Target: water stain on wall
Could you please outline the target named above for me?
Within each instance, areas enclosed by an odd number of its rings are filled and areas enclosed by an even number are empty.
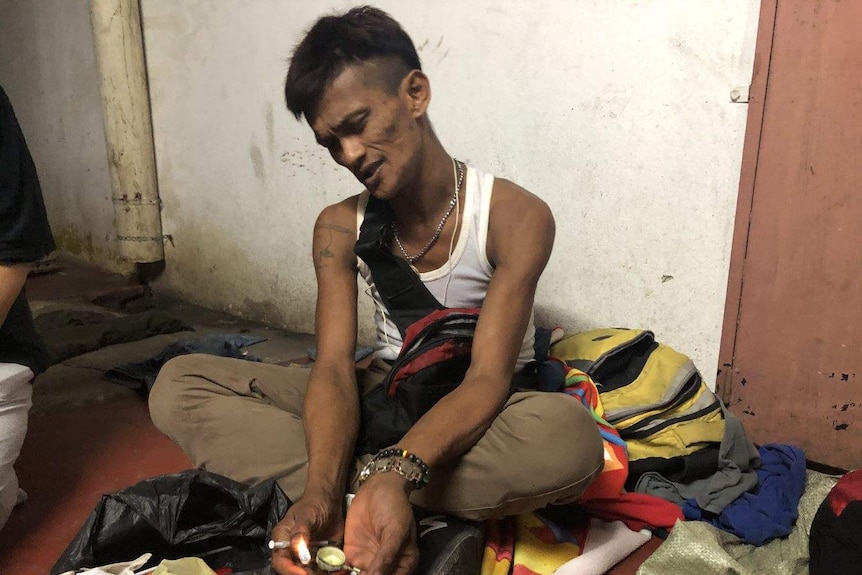
[[[91,232],[82,232],[75,226],[60,227],[52,230],[57,249],[82,259],[90,263],[114,272],[124,274],[129,272],[134,265],[124,259],[114,250],[109,246],[116,246],[114,239],[110,234],[104,238],[110,248],[101,247],[95,243]]]
[[[89,260],[95,261],[103,255],[103,250],[94,246],[91,232],[83,233],[74,226],[70,226],[53,231],[55,242],[58,248],[74,255],[81,256]]]
[[[245,298],[239,308],[240,316],[259,321],[267,325],[283,327],[289,323],[282,310],[271,301],[257,301],[247,298]]]
[[[249,155],[251,159],[254,171],[256,177],[264,183],[266,179],[266,172],[263,155],[261,149],[255,141],[250,142]]]

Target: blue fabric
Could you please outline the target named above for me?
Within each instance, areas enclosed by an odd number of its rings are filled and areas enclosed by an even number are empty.
[[[535,390],[545,392],[559,392],[564,390],[566,383],[566,374],[565,365],[559,361],[550,361],[544,360],[538,363],[535,384]]]
[[[260,363],[260,359],[242,350],[243,347],[266,341],[265,337],[236,334],[209,334],[201,337],[179,341],[168,345],[157,355],[140,362],[129,363],[118,366],[106,372],[105,376],[108,380],[131,388],[145,395],[149,393],[153,386],[157,375],[162,366],[169,360],[180,355],[199,353],[246,360]]]
[[[721,529],[737,535],[743,542],[759,546],[775,538],[788,536],[798,515],[798,505],[803,493],[806,473],[806,460],[803,452],[799,447],[787,445],[769,444],[758,448],[763,465],[757,470],[758,482],[755,488],[743,494],[727,506],[718,516],[703,511],[693,499],[687,499],[682,507],[686,520],[703,520]]]

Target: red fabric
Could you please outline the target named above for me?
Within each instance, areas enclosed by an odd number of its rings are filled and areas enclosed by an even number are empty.
[[[632,530],[637,531],[646,528],[660,528],[671,529],[678,520],[685,520],[680,507],[668,501],[652,495],[637,493],[621,493],[615,497],[608,499],[594,499],[579,502],[592,516],[607,520],[619,520]]]
[[[516,537],[516,525],[513,517],[507,517],[502,519],[490,519],[485,522],[486,532],[485,536],[486,554],[493,553],[493,563],[502,563],[506,562],[510,566],[513,559]]]
[[[620,520],[633,530],[638,531],[646,527],[671,529],[677,520],[684,520],[681,507],[658,497],[645,494],[622,492],[628,473],[628,462],[626,450],[620,443],[619,433],[604,418],[604,411],[597,388],[592,380],[585,372],[572,368],[567,368],[565,392],[580,399],[590,411],[602,434],[605,454],[605,467],[578,500],[580,505],[595,517],[607,520]]]
[[[448,359],[468,354],[471,352],[472,342],[459,342],[448,340],[443,342],[438,346],[423,353],[399,369],[390,386],[388,392],[390,396],[395,396],[399,384],[405,379],[414,375],[424,369]]]
[[[602,436],[604,452],[604,467],[601,473],[593,481],[581,496],[580,501],[611,498],[622,492],[628,473],[628,461],[625,447],[617,431],[604,418],[604,410],[595,384],[585,372],[566,366],[564,362],[552,357],[549,361],[557,361],[562,364],[565,375],[565,393],[580,400],[589,411],[597,425]]]
[[[401,349],[406,349],[412,341],[424,329],[429,325],[437,321],[450,315],[478,315],[482,308],[445,308],[447,309],[437,310],[431,313],[419,320],[413,323],[407,328],[404,339],[404,344]]]
[[[862,500],[862,470],[856,470],[847,473],[839,479],[837,483],[830,492],[828,496],[829,505],[836,516],[840,516],[849,503]]]
[[[614,497],[622,491],[628,475],[628,462],[625,449],[606,440],[602,440],[605,453],[605,462],[603,470],[593,481],[579,498],[579,502],[585,502],[593,500],[603,500]]]
[[[472,348],[472,341],[460,341],[448,340],[420,355],[398,369],[387,391],[390,396],[395,396],[399,385],[404,379],[408,378],[425,369],[448,359],[465,355],[470,353]],[[446,308],[448,309],[437,310],[410,325],[406,331],[401,353],[408,353],[415,340],[428,326],[452,316],[464,316],[477,317],[482,308]]]

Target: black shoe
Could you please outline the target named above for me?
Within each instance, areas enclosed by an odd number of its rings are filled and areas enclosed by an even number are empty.
[[[419,554],[419,564],[413,575],[478,575],[481,567],[484,547],[484,523],[468,521],[456,517],[429,511],[414,507],[414,516],[416,520]]]

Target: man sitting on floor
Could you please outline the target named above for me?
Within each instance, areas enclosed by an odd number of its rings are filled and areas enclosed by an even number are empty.
[[[199,355],[178,357],[165,365],[151,393],[150,406],[154,423],[183,448],[197,466],[251,484],[274,477],[294,503],[274,531],[274,539],[343,540],[348,563],[369,573],[409,573],[416,565],[417,551],[411,504],[475,520],[521,513],[577,499],[603,467],[603,450],[598,430],[582,403],[567,395],[513,390],[512,382],[534,358],[533,301],[537,283],[553,248],[554,220],[547,205],[525,189],[452,158],[439,142],[429,119],[430,86],[413,44],[398,23],[378,9],[363,7],[319,19],[295,50],[286,81],[286,105],[299,118],[304,116],[320,145],[365,186],[364,192],[323,209],[314,227],[313,258],[318,284],[316,315],[317,358],[310,371]],[[353,250],[371,208],[389,213],[389,223],[378,230],[385,251],[409,263],[420,289],[431,293],[440,308],[481,308],[473,340],[471,361],[462,382],[415,422],[393,449],[355,460],[362,395],[374,393],[400,352],[404,335],[394,319],[400,310],[388,309],[366,263]],[[376,304],[377,343],[371,367],[358,373],[353,365],[357,334],[357,272],[365,279]],[[303,573],[293,548],[273,552],[273,565],[278,573]],[[344,499],[347,490],[357,493],[345,517]]]

